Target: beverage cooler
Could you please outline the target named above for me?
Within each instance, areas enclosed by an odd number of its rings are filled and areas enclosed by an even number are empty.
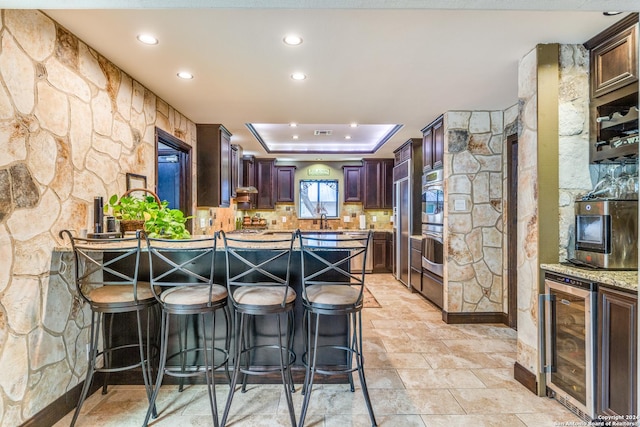
[[[540,370],[545,375],[547,396],[554,398],[584,420],[589,421],[595,418],[595,386],[596,298],[597,287],[595,283],[546,272],[545,279],[545,294],[539,295],[539,328]]]

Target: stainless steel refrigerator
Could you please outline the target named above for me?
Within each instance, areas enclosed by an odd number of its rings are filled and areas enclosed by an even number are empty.
[[[411,183],[408,171],[410,168],[409,161],[394,167],[394,209],[395,249],[394,276],[404,284],[409,287],[410,249],[410,244],[409,239],[411,232]]]

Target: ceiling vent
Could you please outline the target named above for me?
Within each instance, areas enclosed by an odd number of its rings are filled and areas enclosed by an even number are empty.
[[[332,130],[315,130],[314,132],[314,136],[328,136],[332,135]]]

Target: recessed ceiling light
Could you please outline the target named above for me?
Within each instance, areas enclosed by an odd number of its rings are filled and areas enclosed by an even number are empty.
[[[295,140],[296,140],[300,137],[297,135],[293,135],[292,139],[293,138]]]
[[[295,72],[291,74],[291,78],[294,80],[299,80],[297,81],[304,80],[308,77],[304,74],[305,73],[300,72]]]
[[[291,127],[297,127],[297,123],[293,122],[292,122],[288,125]]]
[[[354,128],[358,127],[358,124],[354,122],[350,124],[351,129],[352,128]]]
[[[350,135],[346,135],[345,138],[346,139],[348,140],[352,138],[351,137]]]
[[[194,76],[190,73],[185,71],[182,71],[177,73],[177,76],[182,79],[193,79]]]
[[[284,37],[283,42],[288,45],[292,46],[296,46],[302,44],[303,40],[300,36],[293,34],[289,34]]]
[[[158,44],[158,39],[155,37],[149,34],[140,34],[136,37],[140,42],[149,45],[154,45]]]

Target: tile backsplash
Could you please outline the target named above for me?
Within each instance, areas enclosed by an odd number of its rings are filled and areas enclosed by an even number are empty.
[[[256,216],[266,219],[266,228],[272,230],[319,229],[320,225],[319,218],[309,219],[299,219],[296,213],[295,203],[277,203],[274,210],[238,210],[236,204],[232,203],[231,208],[216,208],[202,207],[197,209],[194,221],[194,234],[210,234],[218,230],[230,231],[236,229],[236,219],[246,216],[252,217]],[[363,210],[362,204],[343,204],[339,218],[328,218],[328,228],[335,229],[351,230],[360,229],[360,215],[365,215],[365,229],[390,230],[393,226],[391,209],[375,210]]]

